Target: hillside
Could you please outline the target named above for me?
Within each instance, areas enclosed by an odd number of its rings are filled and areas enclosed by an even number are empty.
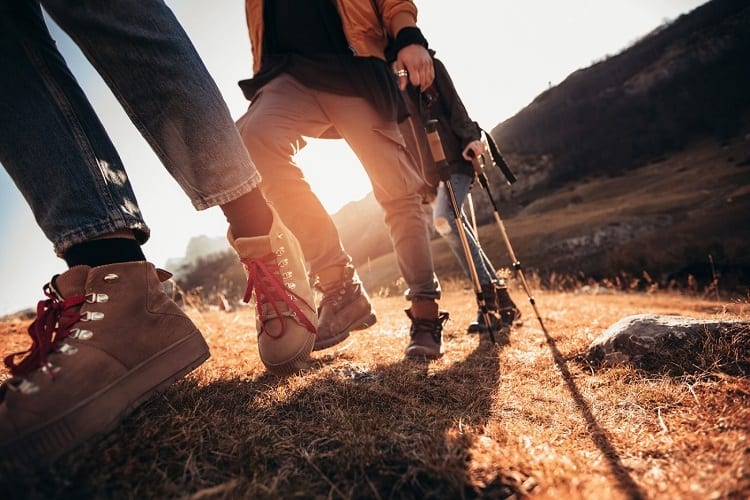
[[[721,147],[710,141],[695,146],[661,161],[634,169],[620,176],[592,178],[537,199],[529,199],[510,219],[501,215],[516,256],[527,270],[540,274],[546,285],[565,276],[574,277],[573,281],[589,279],[610,280],[614,286],[627,287],[636,282],[638,287],[658,286],[664,288],[709,287],[715,278],[720,288],[744,296],[750,281],[750,225],[746,222],[750,209],[750,168],[735,159],[750,156],[750,140],[738,139]],[[392,253],[361,264],[360,274],[370,290],[397,288],[398,273]],[[492,223],[479,228],[480,242],[491,260],[499,267],[510,267],[510,261],[496,225]],[[460,275],[458,264],[445,243],[438,238],[433,245],[434,258],[440,278]]]
[[[548,158],[545,186],[551,189],[565,182],[576,182],[585,176],[617,174],[684,149],[694,142],[709,137],[723,140],[735,137],[746,130],[750,99],[750,64],[750,4],[743,0],[713,0],[649,34],[629,48],[614,56],[572,74],[559,85],[546,91],[516,115],[494,128],[492,133],[504,153],[541,156]]]

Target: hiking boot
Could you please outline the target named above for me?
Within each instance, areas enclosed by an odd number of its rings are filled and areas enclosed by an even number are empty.
[[[495,286],[496,298],[497,298],[498,312],[503,325],[509,328],[514,325],[519,326],[522,324],[521,316],[521,312],[510,297],[507,287],[502,281],[500,284]]]
[[[516,320],[520,320],[521,313],[511,299],[508,292],[507,287],[503,281],[482,286],[482,294],[488,311],[493,331],[502,331],[507,332]],[[468,326],[467,333],[482,333],[488,331],[486,322],[481,310],[477,310],[477,319]]]
[[[345,340],[349,335],[351,331],[365,329],[376,323],[376,316],[365,290],[352,265],[342,267],[330,268],[319,273],[316,287],[323,295],[318,311],[318,335],[313,350],[321,350],[335,345]]]
[[[443,311],[439,312],[437,317],[433,318],[419,318],[415,317],[410,309],[404,310],[412,323],[410,330],[410,342],[406,350],[406,356],[410,358],[419,358],[436,359],[442,356],[444,352],[442,341],[442,333],[443,325],[449,318],[448,312]]]
[[[496,331],[500,325],[500,318],[498,314],[498,306],[496,288],[494,283],[482,285],[482,297],[484,301],[490,318],[493,331]],[[480,308],[477,311],[477,317],[475,321],[469,324],[467,331],[469,333],[476,333],[485,332],[488,330],[484,315]]]
[[[248,281],[244,301],[248,302],[254,293],[257,310],[256,325],[260,358],[268,370],[279,376],[290,375],[305,367],[315,341],[317,320],[312,289],[308,280],[302,251],[296,238],[273,210],[273,223],[268,236],[234,238],[230,230],[228,234],[229,242],[236,252],[245,268]]]
[[[7,465],[16,466],[33,462],[46,464],[89,439],[112,430],[127,414],[153,395],[196,367],[209,357],[208,347],[195,325],[165,293],[160,283],[172,275],[144,261],[91,267],[77,266],[54,278],[44,288],[47,299],[39,302],[35,319],[28,329],[33,342],[29,351],[8,355],[4,361],[13,376],[0,387],[0,456]],[[16,358],[23,355],[23,359],[16,364]]]

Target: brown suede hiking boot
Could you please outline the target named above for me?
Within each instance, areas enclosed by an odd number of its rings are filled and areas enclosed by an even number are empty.
[[[48,463],[87,440],[111,430],[131,411],[154,394],[199,365],[210,356],[208,347],[195,325],[164,292],[160,282],[171,276],[164,271],[158,272],[152,264],[142,261],[93,267],[77,266],[54,278],[44,289],[48,299],[39,303],[35,320],[28,330],[34,342],[28,352],[8,355],[4,360],[14,376],[0,388],[0,460],[11,467],[29,463]],[[18,363],[14,360],[20,354],[28,355]]]
[[[404,310],[412,323],[410,330],[410,342],[406,350],[406,356],[410,358],[419,358],[436,359],[442,356],[444,352],[444,348],[442,342],[442,331],[444,323],[449,319],[449,313],[441,310],[436,318],[419,318],[415,317],[410,309]]]
[[[375,324],[377,319],[366,292],[353,267],[349,265],[343,267],[331,268],[319,273],[316,287],[323,295],[318,311],[318,335],[313,350],[321,350],[335,345],[346,339],[351,331],[365,329]]]
[[[237,253],[246,270],[248,283],[244,301],[248,302],[254,292],[257,309],[256,322],[260,358],[269,371],[280,376],[290,375],[305,367],[316,338],[317,315],[314,306],[314,296],[308,280],[301,248],[296,238],[281,221],[273,210],[273,222],[269,236],[236,239],[228,232],[228,240]]]

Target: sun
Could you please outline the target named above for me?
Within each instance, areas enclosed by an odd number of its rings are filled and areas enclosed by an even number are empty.
[[[328,212],[333,214],[349,202],[358,200],[366,196],[372,189],[370,182],[362,165],[357,157],[344,140],[335,140],[309,139],[306,147],[296,155],[295,160],[303,172],[312,189]]]

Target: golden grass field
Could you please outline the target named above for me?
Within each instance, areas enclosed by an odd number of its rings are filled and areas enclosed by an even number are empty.
[[[71,453],[51,467],[2,478],[1,498],[434,498],[737,499],[750,497],[750,381],[746,375],[727,375],[710,356],[695,360],[703,368],[687,376],[646,373],[629,366],[596,370],[583,357],[590,342],[621,317],[640,313],[677,314],[700,318],[750,319],[748,299],[725,301],[665,292],[645,293],[603,292],[573,293],[534,291],[547,336],[521,289],[510,288],[525,320],[504,343],[492,345],[487,338],[464,333],[476,310],[472,292],[460,282],[448,282],[441,305],[452,314],[445,331],[446,356],[430,363],[403,360],[409,327],[401,296],[373,296],[379,323],[335,348],[314,354],[307,371],[282,380],[267,373],[259,361],[252,307],[227,313],[208,308],[187,310],[209,342],[213,356],[194,372],[131,414],[117,430],[95,443]],[[0,337],[6,352],[27,348],[26,320],[14,320],[0,325]]]

